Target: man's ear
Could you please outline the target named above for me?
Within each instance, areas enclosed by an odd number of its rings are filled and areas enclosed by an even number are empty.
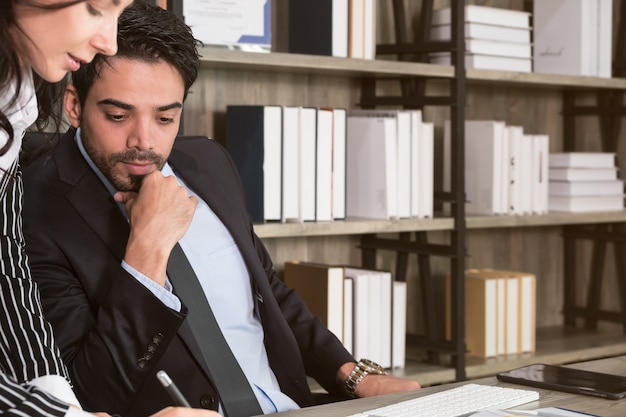
[[[67,117],[72,126],[76,128],[80,127],[81,112],[81,108],[79,98],[76,90],[74,86],[70,84],[68,84],[65,89],[64,94],[64,109]]]

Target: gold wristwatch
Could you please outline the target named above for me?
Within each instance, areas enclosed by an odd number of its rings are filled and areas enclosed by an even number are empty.
[[[386,375],[384,368],[380,365],[368,359],[360,359],[348,377],[345,382],[345,392],[352,398],[356,398],[355,391],[362,380],[369,374]]]

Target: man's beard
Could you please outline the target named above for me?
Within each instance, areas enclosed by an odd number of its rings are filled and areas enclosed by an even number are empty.
[[[123,152],[111,154],[107,156],[100,153],[94,149],[91,145],[90,137],[84,129],[81,129],[81,137],[85,150],[97,167],[118,191],[138,191],[145,175],[127,174],[122,174],[115,168],[118,163],[128,163],[140,161],[154,163],[159,171],[163,167],[165,160],[162,156],[151,150],[146,151],[142,151],[135,149],[129,149]]]

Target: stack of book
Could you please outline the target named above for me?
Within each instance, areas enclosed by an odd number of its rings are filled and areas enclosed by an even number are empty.
[[[329,221],[345,218],[346,150],[346,125],[347,113],[346,109],[285,106],[255,105],[231,105],[227,107],[226,146],[239,172],[246,196],[247,209],[254,223],[274,222]]]
[[[317,263],[299,261],[285,262],[283,282],[301,296],[313,314],[318,317],[356,358],[367,357],[387,368],[403,368],[405,364],[407,290],[405,282],[394,281],[389,271],[372,270],[346,266],[335,266]]]
[[[572,212],[617,211],[624,209],[624,186],[622,181],[617,178],[617,169],[615,165],[615,154],[598,152],[572,152],[568,153],[550,153],[549,158],[549,211]]]
[[[348,118],[347,141],[347,154],[346,217],[373,219],[433,218],[434,170],[434,125],[423,121],[421,110],[365,110],[357,109],[351,111]]]
[[[613,18],[612,14],[613,0],[544,0],[533,2],[534,32],[534,72],[563,74],[584,76],[611,77],[612,53],[612,28]]]
[[[526,12],[506,9],[474,5],[466,5],[465,10],[465,31],[464,35],[466,52],[465,65],[469,68],[474,68],[526,72],[532,72],[532,58],[530,14]],[[431,40],[445,41],[450,39],[451,9],[449,7],[433,11],[431,34]],[[436,53],[431,55],[430,62],[445,65],[451,65],[450,53]]]
[[[521,126],[506,125],[504,121],[488,120],[465,120],[465,189],[467,202],[466,209],[467,214],[490,215],[520,215],[545,214],[548,210],[548,181],[545,174],[548,169],[549,136],[541,134],[535,135],[525,134]],[[443,161],[443,179],[444,189],[449,190],[451,185],[451,147],[450,122],[446,121],[444,126]]]
[[[536,277],[532,273],[491,269],[467,269],[465,273],[465,323],[466,347],[470,355],[486,358],[495,356],[531,352],[535,352],[536,314]],[[450,276],[446,281],[446,334],[450,336],[450,305]]]
[[[376,44],[376,2],[372,0],[361,0],[357,1],[343,0],[318,0],[314,1],[288,0],[288,52],[295,53],[367,59],[374,59]]]

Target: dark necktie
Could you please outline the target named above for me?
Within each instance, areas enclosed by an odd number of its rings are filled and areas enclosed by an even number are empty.
[[[198,343],[219,394],[222,406],[227,417],[244,417],[263,414],[249,383],[228,345],[219,327],[197,277],[178,242],[172,250],[168,263],[167,273],[179,298],[188,308],[187,320]]]

